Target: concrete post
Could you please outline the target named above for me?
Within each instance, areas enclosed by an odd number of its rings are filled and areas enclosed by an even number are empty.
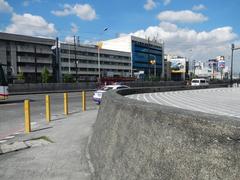
[[[25,133],[30,133],[31,131],[31,127],[30,112],[30,104],[29,100],[25,100],[24,103],[24,107],[25,121]]]

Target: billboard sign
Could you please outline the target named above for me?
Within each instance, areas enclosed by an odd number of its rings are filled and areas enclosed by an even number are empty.
[[[172,59],[170,60],[171,64],[171,72],[174,73],[185,73],[186,71],[186,59],[184,58],[174,58],[176,59]]]
[[[222,60],[218,62],[218,67],[221,68],[225,68],[225,61]]]

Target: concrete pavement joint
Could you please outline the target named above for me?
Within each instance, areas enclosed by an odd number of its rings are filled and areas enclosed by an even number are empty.
[[[41,136],[41,137],[30,139],[23,141],[19,141],[8,144],[4,144],[0,145],[0,155],[3,154],[12,152],[27,149],[33,147],[38,147],[47,145],[54,142],[52,140],[45,136]]]
[[[91,133],[88,138],[88,140],[86,150],[86,157],[89,169],[90,169],[90,173],[93,175],[95,171],[94,167],[91,161],[90,151],[89,153],[90,150],[89,147],[91,141],[92,135],[92,133]]]
[[[15,143],[8,144],[4,144],[0,146],[0,155],[3,154],[12,152],[21,150],[26,149],[31,147],[29,146],[23,142],[13,142]]]

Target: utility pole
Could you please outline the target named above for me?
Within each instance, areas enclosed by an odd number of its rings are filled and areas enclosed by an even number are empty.
[[[75,35],[74,38],[74,47],[75,61],[75,65],[76,79],[76,83],[77,81],[77,77],[78,69],[77,64],[76,51],[76,44]]]
[[[233,70],[233,52],[235,47],[233,43],[231,46],[231,68],[230,81],[230,87],[232,87],[232,83],[233,84],[232,82]]]
[[[69,57],[68,61],[69,59],[68,66],[69,66],[68,69],[70,75],[71,73],[71,53],[70,55],[71,50],[70,43],[69,44]]]
[[[154,75],[156,79],[156,69],[157,63],[155,59],[154,68]]]
[[[231,46],[231,68],[230,81],[230,87],[232,87],[233,81],[233,76],[232,78],[233,74],[233,54],[234,50],[239,50],[240,48],[239,46],[237,49],[233,43]]]
[[[149,76],[148,74],[150,80],[151,69],[150,71],[150,65],[151,67],[150,62],[150,40],[148,36],[148,58],[149,72]]]
[[[78,35],[77,37],[77,44],[79,47],[80,44],[80,40]]]
[[[35,83],[37,83],[38,82],[37,77],[37,62],[36,49],[36,45],[34,45],[34,57],[35,71]]]
[[[193,60],[193,77],[195,77],[195,70],[196,62],[197,61]]]
[[[61,67],[62,65],[60,59],[60,54],[59,47],[60,49],[59,44],[59,39],[57,36],[56,43],[56,67],[57,65],[56,70],[57,68],[56,73],[56,78],[57,82],[62,82],[62,74]]]

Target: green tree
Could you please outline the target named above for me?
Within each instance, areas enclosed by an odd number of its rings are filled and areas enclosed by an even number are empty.
[[[70,74],[64,74],[63,79],[64,83],[72,83],[74,80],[72,75]]]
[[[42,79],[42,83],[48,83],[50,80],[50,76],[51,78],[49,70],[45,67],[44,67],[42,72],[41,75]]]
[[[17,74],[17,79],[20,80],[24,80],[25,78],[23,72],[21,72]]]

